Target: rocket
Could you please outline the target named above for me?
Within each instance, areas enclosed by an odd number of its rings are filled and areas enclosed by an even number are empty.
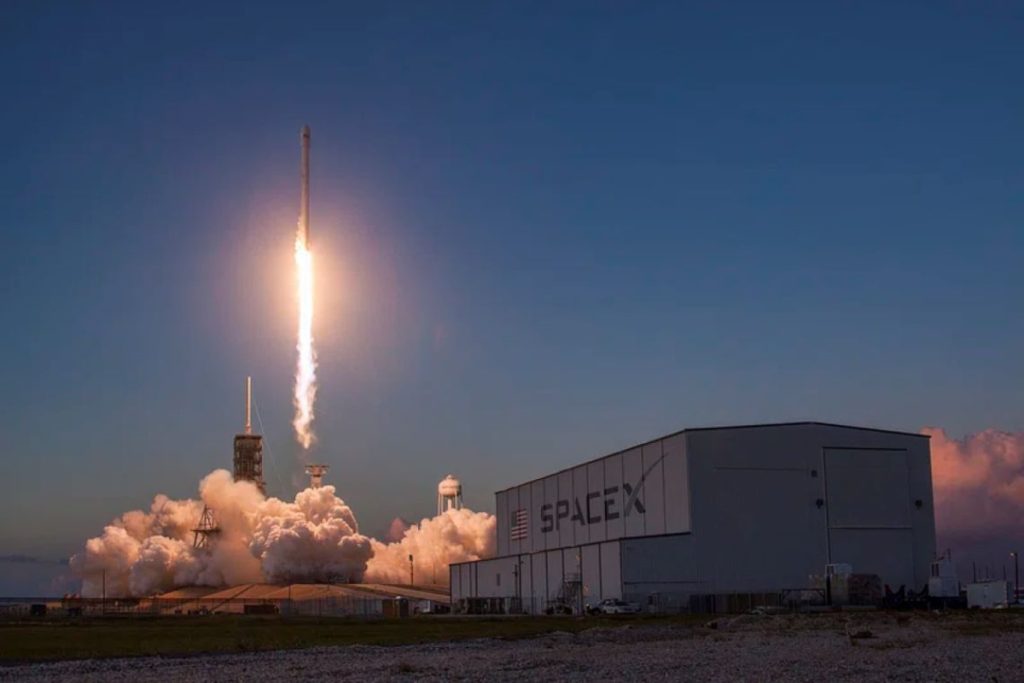
[[[298,238],[303,245],[308,248],[309,244],[309,199],[310,195],[309,188],[310,129],[307,124],[306,125],[301,130],[300,136],[301,152],[301,188],[300,211],[298,226]]]

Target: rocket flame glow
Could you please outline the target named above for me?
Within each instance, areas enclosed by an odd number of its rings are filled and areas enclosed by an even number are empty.
[[[293,400],[295,409],[293,422],[297,440],[307,451],[315,439],[312,429],[316,391],[316,359],[313,343],[312,327],[313,319],[313,259],[307,243],[302,239],[301,230],[295,242],[295,261],[297,274],[298,302],[299,311],[298,320],[297,347],[298,356]]]
[[[312,254],[309,248],[309,180],[310,128],[306,126],[300,131],[301,161],[300,167],[301,183],[300,213],[297,228],[295,251],[298,302],[299,306],[297,344],[298,355],[293,402],[295,409],[293,423],[297,441],[307,451],[315,440],[312,428],[316,390],[316,359],[313,343],[312,327],[313,321],[313,297],[314,283]]]

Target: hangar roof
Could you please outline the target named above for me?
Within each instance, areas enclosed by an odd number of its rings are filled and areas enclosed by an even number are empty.
[[[796,422],[770,423],[727,426],[719,426],[687,428],[618,450],[611,453],[563,468],[555,472],[507,487],[496,492],[497,493],[508,491],[575,468],[581,465],[591,463],[659,441],[689,432],[695,432],[721,430],[735,430],[761,428],[816,426],[849,429],[930,439],[930,435],[903,431],[815,421],[800,421]]]

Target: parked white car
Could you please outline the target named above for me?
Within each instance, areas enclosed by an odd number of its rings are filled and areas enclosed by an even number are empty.
[[[640,612],[640,606],[634,603],[630,603],[617,599],[605,599],[596,606],[595,611],[600,614],[635,614]]]

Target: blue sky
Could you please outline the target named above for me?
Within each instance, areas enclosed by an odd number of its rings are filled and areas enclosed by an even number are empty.
[[[464,480],[471,505],[488,510],[498,488],[686,426],[811,419],[909,429],[936,424],[958,435],[989,427],[1022,430],[1022,208],[1024,10],[1019,3],[286,3],[203,4],[7,2],[0,11],[0,278],[0,406],[4,427],[0,500],[0,553],[65,556],[118,512],[148,503],[154,493],[191,496],[201,475],[230,463],[231,437],[241,425],[241,386],[251,372],[267,442],[271,493],[292,495],[297,452],[290,431],[294,312],[290,248],[297,209],[298,129],[307,122],[313,129],[312,235],[318,276],[316,331],[320,363],[317,457],[371,534],[397,515],[415,519],[430,513],[436,481],[451,470]]]

